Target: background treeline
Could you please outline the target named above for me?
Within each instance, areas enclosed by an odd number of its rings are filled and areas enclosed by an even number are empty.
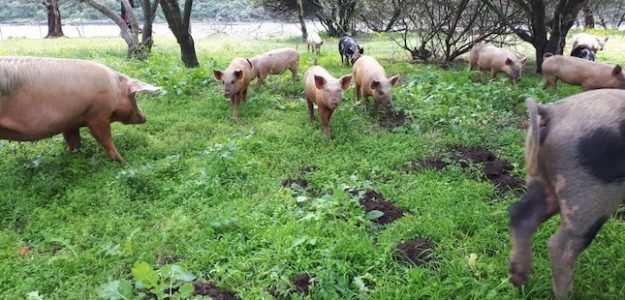
[[[226,20],[230,21],[243,20],[260,19],[264,17],[263,10],[252,4],[250,0],[202,0],[194,2],[192,17],[195,20]],[[0,22],[46,22],[47,14],[46,10],[39,0],[0,0]],[[99,12],[78,0],[61,0],[61,13],[63,18],[63,22],[82,19],[87,20],[106,20],[108,19]],[[100,2],[106,2],[111,6],[118,6],[121,10],[121,5],[118,0],[104,0]],[[156,20],[164,22],[165,19],[160,9],[157,12]]]

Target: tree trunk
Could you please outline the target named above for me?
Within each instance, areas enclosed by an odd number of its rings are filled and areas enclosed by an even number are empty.
[[[193,0],[185,0],[184,10],[181,13],[179,5],[177,0],[160,0],[162,10],[168,23],[169,27],[176,38],[181,50],[181,58],[186,67],[191,68],[199,67],[199,64],[194,47],[193,39],[190,33],[190,19]]]
[[[156,11],[159,4],[159,0],[154,0],[153,4],[150,0],[142,0],[142,8],[144,16],[144,20],[142,33],[141,46],[140,50],[142,58],[147,58],[151,51],[151,47],[153,46],[152,32],[153,33],[152,27],[153,21],[156,15]]]
[[[120,33],[122,37],[127,44],[128,48],[127,57],[134,57],[138,58],[139,41],[138,38],[138,25],[133,13],[132,12],[132,8],[127,0],[121,0],[126,9],[129,13],[128,14],[131,28],[129,28],[128,23],[106,5],[104,5],[96,0],[81,0],[100,12],[115,22],[120,29]]]
[[[303,7],[302,0],[297,0],[298,10],[298,16],[301,28],[302,34],[302,40],[305,41],[306,41],[307,37],[307,29],[305,24],[304,13]]]
[[[595,28],[595,23],[594,16],[592,8],[588,5],[585,5],[583,9],[585,26],[586,29]]]
[[[65,36],[62,30],[61,16],[59,8],[59,0],[46,0],[41,3],[47,8],[48,28],[48,32],[45,38],[53,38]]]

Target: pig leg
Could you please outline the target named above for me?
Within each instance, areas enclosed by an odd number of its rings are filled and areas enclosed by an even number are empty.
[[[528,279],[531,267],[531,239],[533,234],[541,223],[542,223],[558,212],[558,204],[554,192],[539,180],[530,178],[527,191],[518,202],[514,203],[509,209],[510,217],[510,222],[512,229],[512,257],[509,266],[510,280],[513,285],[519,287]]]
[[[567,299],[571,294],[574,275],[574,267],[577,256],[586,248],[589,246],[605,222],[621,202],[619,198],[614,201],[604,201],[604,203],[599,205],[594,201],[586,201],[586,199],[580,199],[578,191],[574,191],[568,190],[561,201],[562,211],[561,224],[558,230],[548,241],[549,253],[552,266],[552,283],[554,295],[556,299]],[[605,195],[598,194],[596,200],[609,200]]]
[[[491,69],[491,80],[494,81],[496,80],[497,75],[499,72],[499,71],[495,69]]]
[[[361,85],[360,86],[357,82],[355,86],[356,94],[356,102],[360,102],[362,96]]]
[[[322,106],[319,106],[319,113],[321,121],[324,134],[325,134],[330,142],[332,141],[331,136],[331,134],[329,126],[329,121],[332,114],[332,110]]]
[[[557,93],[557,77],[553,75],[545,75],[545,81],[543,87],[543,89],[546,89],[547,87],[551,87],[555,93],[556,91]]]
[[[261,85],[265,83],[265,79],[266,75],[264,77],[263,74],[259,72],[257,80],[256,89],[256,90],[260,89]]]
[[[298,63],[299,62],[295,61],[294,62],[293,61],[289,67],[290,72],[291,70],[292,76],[292,81],[295,82],[297,81],[297,75]]]
[[[307,103],[309,118],[309,122],[311,122],[312,123],[314,119],[314,111],[313,102],[307,99]]]
[[[79,128],[74,129],[68,130],[63,132],[63,136],[66,143],[70,151],[75,151],[79,149],[81,145],[81,140]]]
[[[103,148],[107,154],[110,159],[116,161],[121,161],[122,159],[112,141],[110,122],[108,119],[99,119],[88,122],[88,127],[94,137]]]
[[[242,97],[240,91],[239,93],[235,94],[232,99],[232,118],[233,120],[237,120],[238,119],[238,115],[239,105]]]

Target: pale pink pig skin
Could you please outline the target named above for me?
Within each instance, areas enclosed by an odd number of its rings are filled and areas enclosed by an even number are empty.
[[[159,93],[162,89],[137,80],[115,71],[101,64],[85,60],[32,57],[9,57],[0,57],[0,139],[19,141],[33,141],[53,136],[62,133],[69,149],[73,151],[80,147],[81,139],[79,131],[80,127],[87,127],[111,160],[121,161],[121,157],[112,141],[110,123],[117,121],[127,124],[142,124],[146,122],[146,117],[137,104],[135,96],[137,92]]]
[[[555,92],[557,89],[557,81],[560,80],[570,84],[581,86],[583,90],[589,90],[605,88],[625,89],[625,73],[620,65],[612,65],[600,63],[576,57],[557,55],[553,55],[547,53],[542,65],[542,69],[545,81],[544,88],[551,87]]]
[[[496,47],[490,44],[478,43],[473,46],[469,55],[469,70],[475,69],[477,67],[483,71],[490,71],[492,79],[494,80],[498,73],[504,73],[513,85],[517,83],[521,78],[524,65],[527,61],[526,57],[521,59],[514,53],[508,50]]]

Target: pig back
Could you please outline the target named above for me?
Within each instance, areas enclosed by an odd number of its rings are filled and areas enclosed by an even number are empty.
[[[112,70],[102,65],[83,60],[24,57],[1,57],[0,62],[0,122],[17,124],[15,130],[36,138],[46,137],[57,133],[62,130],[83,125],[92,114],[99,114],[109,116],[114,110],[120,95],[119,83],[122,78]]]
[[[377,80],[381,81],[386,80],[386,76],[385,71],[376,59],[372,57],[367,55],[363,55],[354,63],[353,70],[353,74],[356,85],[364,86],[367,90],[369,85],[372,80]]]
[[[541,160],[551,171],[550,177],[554,177],[558,174],[575,178],[582,179],[580,165],[586,164],[585,169],[589,170],[600,165],[588,160],[600,160],[604,158],[616,162],[625,161],[625,151],[610,151],[616,147],[625,147],[625,91],[616,89],[600,89],[581,93],[569,97],[550,105],[543,105],[541,115],[544,124],[541,128],[540,135],[541,147],[540,152]]]
[[[272,74],[281,73],[283,72],[291,66],[293,62],[299,61],[299,55],[297,51],[293,49],[289,48],[283,48],[279,49],[273,50],[263,54],[255,56],[251,60],[252,63],[257,72]]]

